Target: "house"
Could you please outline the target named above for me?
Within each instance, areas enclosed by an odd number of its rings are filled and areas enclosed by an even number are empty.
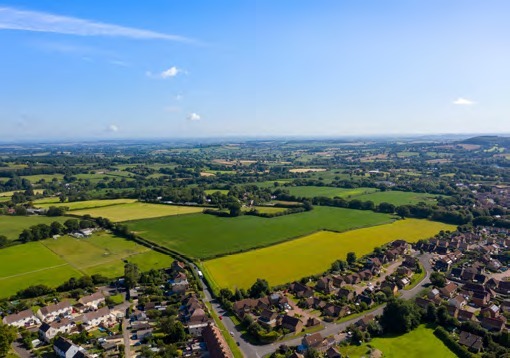
[[[350,310],[348,306],[340,306],[332,304],[327,304],[324,308],[322,312],[324,316],[333,317],[343,317],[349,314],[350,314]]]
[[[335,348],[333,347],[331,347],[326,350],[325,354],[327,358],[341,358],[342,356],[339,351]]]
[[[449,270],[453,262],[452,261],[452,260],[446,257],[436,261],[434,268],[438,271],[442,271],[445,272]]]
[[[449,306],[453,306],[459,309],[463,308],[466,304],[467,303],[465,298],[461,295],[458,295],[448,300],[448,304]]]
[[[311,334],[304,337],[302,342],[303,346],[307,349],[313,348],[316,349],[320,347],[321,346],[324,339],[321,334],[319,332],[312,334]]]
[[[440,294],[439,290],[437,288],[433,288],[427,295],[427,296],[429,299],[433,299],[439,296]]]
[[[366,281],[372,279],[373,275],[371,271],[369,270],[364,270],[358,273],[358,274],[361,280]]]
[[[481,322],[482,327],[488,329],[486,330],[500,332],[505,326],[506,322],[506,318],[504,316],[500,316],[496,318],[486,317],[482,317]]]
[[[197,337],[201,336],[202,331],[209,323],[209,318],[205,312],[201,307],[197,307],[188,312],[188,316],[186,317],[187,321],[186,326],[187,324],[188,331],[192,336]]]
[[[271,311],[267,309],[264,309],[261,313],[258,319],[259,323],[267,327],[275,327],[276,325],[276,319],[279,315],[275,312]]]
[[[78,357],[78,353],[85,353],[83,348],[73,344],[71,341],[62,337],[58,337],[54,342],[53,347],[55,352],[58,357],[65,358],[73,358]]]
[[[458,313],[457,317],[459,321],[476,321],[476,317],[474,313],[466,310],[460,309],[458,312]]]
[[[18,313],[9,315],[4,317],[2,321],[4,324],[19,327],[26,327],[38,325],[40,324],[40,320],[34,314],[32,310],[28,309]]]
[[[452,282],[449,282],[448,284],[441,288],[439,288],[440,295],[444,298],[448,298],[446,299],[452,298],[458,287],[459,286]]]
[[[344,279],[347,284],[357,284],[361,282],[361,279],[359,275],[355,273],[351,274],[344,276]]]
[[[450,316],[456,318],[458,317],[459,309],[457,307],[450,305],[447,306],[447,311]]]
[[[496,287],[496,292],[503,294],[510,294],[510,281],[505,281],[501,280],[502,281],[499,281],[497,289]]]
[[[309,317],[305,325],[307,327],[312,327],[316,326],[320,324],[320,320],[315,317]]]
[[[418,265],[418,259],[412,256],[408,255],[406,255],[404,260],[402,264],[402,266],[412,269],[415,269]]]
[[[452,278],[460,279],[461,276],[463,271],[461,268],[452,268],[449,275]]]
[[[232,358],[234,357],[225,339],[222,335],[218,327],[217,327],[211,323],[205,327],[202,333],[203,340],[206,345],[208,353],[210,358]]]
[[[474,353],[479,353],[483,346],[483,338],[477,335],[462,330],[459,336],[459,344],[463,346],[467,347],[468,350]]]
[[[86,329],[91,329],[101,325],[106,326],[115,321],[108,307],[104,307],[96,311],[92,311],[84,314],[83,317],[83,322],[85,326],[86,324]]]
[[[62,333],[69,333],[75,328],[75,323],[66,318],[64,318],[57,322],[48,323],[44,322],[39,329],[39,334],[40,338],[46,342],[50,342],[50,340],[54,338],[57,334]]]
[[[345,299],[345,301],[349,302],[353,300],[355,296],[355,292],[345,288],[342,288],[338,291],[337,296],[337,297],[341,299]]]
[[[481,307],[485,307],[489,304],[491,297],[490,293],[486,291],[482,291],[484,292],[473,292],[472,296],[471,297],[471,301],[476,305]]]
[[[183,272],[178,272],[173,278],[170,282],[172,287],[172,292],[177,293],[181,293],[187,291],[189,287],[189,282],[188,282],[186,274]]]
[[[289,290],[295,294],[298,298],[305,298],[312,297],[314,292],[312,288],[309,287],[298,282],[294,282],[290,284]]]
[[[408,277],[412,277],[414,273],[409,267],[403,266],[399,266],[396,271],[399,276]]]
[[[361,330],[365,330],[374,319],[374,316],[371,314],[369,314],[358,320],[355,324],[355,326]]]
[[[396,283],[399,288],[399,289],[403,289],[405,287],[410,284],[411,280],[407,277],[403,277],[403,278],[397,280]]]
[[[319,278],[315,286],[316,290],[324,293],[325,294],[330,294],[335,293],[336,289],[333,283],[333,279],[329,277],[323,277]]]
[[[94,310],[97,310],[99,306],[100,305],[105,302],[105,298],[103,294],[100,292],[96,292],[96,293],[86,296],[83,297],[78,300],[78,303],[82,305],[86,308]]]
[[[257,300],[248,298],[238,301],[234,302],[232,309],[235,312],[238,317],[242,318],[247,313],[251,312],[257,305]]]
[[[434,302],[428,299],[423,299],[425,298],[417,297],[415,301],[418,306],[423,309],[427,309],[428,305],[430,304],[434,304]]]
[[[389,288],[393,295],[397,294],[398,292],[398,287],[395,283],[387,281],[386,281],[382,283],[380,287],[381,287],[381,290],[387,287]]]
[[[282,316],[281,325],[284,329],[290,330],[289,331],[298,333],[302,331],[303,327],[303,322],[298,318],[287,315]]]
[[[177,260],[173,261],[170,268],[172,272],[184,272],[186,267],[185,263]]]
[[[72,307],[68,301],[63,301],[56,304],[46,306],[39,309],[36,314],[38,318],[42,321],[46,322],[50,322],[56,319],[57,317],[70,315],[72,312]]]
[[[359,303],[365,303],[368,307],[372,306],[375,302],[371,296],[363,294],[357,296],[356,301]]]
[[[490,306],[481,310],[482,315],[487,315],[492,318],[495,318],[499,316],[500,314],[500,308],[496,305],[494,304]]]
[[[140,330],[136,332],[136,339],[141,340],[142,340],[148,337],[152,336],[153,330],[152,328],[147,328],[149,329]]]
[[[332,275],[331,277],[333,281],[333,285],[338,288],[340,288],[346,284],[346,283],[343,277],[339,275]]]

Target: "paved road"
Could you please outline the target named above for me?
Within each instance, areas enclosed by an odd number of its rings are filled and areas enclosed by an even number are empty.
[[[17,340],[14,341],[11,345],[12,348],[17,355],[22,358],[29,358],[34,357],[31,353],[30,351],[26,350],[20,340],[21,336],[19,336]]]
[[[122,327],[123,335],[125,350],[125,356],[126,358],[130,358],[131,357],[130,344],[130,340],[128,326],[128,320],[125,318],[123,318]]]
[[[222,321],[226,328],[234,334],[234,338],[239,344],[240,349],[245,357],[255,357],[260,358],[266,355],[273,353],[281,344],[285,344],[289,346],[296,346],[301,344],[303,337],[298,337],[294,339],[282,341],[278,341],[272,344],[256,346],[251,344],[242,338],[240,333],[235,329],[235,325],[228,316],[223,316],[225,312],[217,302],[213,298],[205,282],[201,280],[204,290],[205,300],[210,302],[212,307],[217,314],[222,316]],[[432,270],[430,263],[431,255],[426,253],[418,257],[426,273],[424,278],[420,283],[410,290],[400,290],[402,299],[410,299],[416,296],[423,288],[423,286],[430,283],[430,274]],[[384,305],[364,315],[341,323],[331,323],[323,322],[325,329],[319,332],[325,337],[336,334],[344,330],[350,325],[356,322],[363,317],[369,314],[376,316],[383,313]],[[197,271],[197,266],[191,266]]]

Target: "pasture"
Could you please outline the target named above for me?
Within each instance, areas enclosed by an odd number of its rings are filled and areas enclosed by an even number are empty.
[[[312,233],[319,230],[344,231],[391,222],[393,216],[373,212],[329,207],[315,207],[312,211],[270,218],[263,218],[254,216],[226,217],[220,217],[204,214],[171,216],[130,222],[128,227],[144,238],[153,242],[184,254],[190,257],[202,259],[242,251],[273,244]]]
[[[28,180],[33,184],[35,184],[41,181],[50,182],[54,180],[60,181],[63,180],[64,176],[63,174],[40,174],[38,175],[22,176],[23,179],[27,179]]]
[[[67,202],[61,203],[58,198],[47,198],[34,201],[34,205],[38,207],[44,208],[48,208],[51,206],[63,206],[68,207],[70,211],[88,209],[110,206],[124,204],[135,203],[137,199],[121,199],[99,200],[94,200],[71,202]]]
[[[284,189],[289,190],[290,194],[299,197],[310,197],[322,196],[331,198],[338,197],[347,199],[356,196],[373,193],[378,191],[378,189],[372,188],[363,188],[365,187],[349,189],[332,187],[310,186],[296,186],[294,187],[285,187]]]
[[[139,266],[142,271],[167,267],[174,261],[170,256],[164,255],[131,241],[103,232],[98,232],[89,238],[77,239],[67,236],[19,245],[10,247],[0,250],[0,297],[5,297],[31,285],[40,283],[52,286],[58,286],[71,277],[79,277],[85,274],[89,275],[98,274],[113,278],[123,275],[124,260],[135,263]]]
[[[382,352],[385,358],[395,358],[406,357],[413,358],[430,357],[453,358],[457,356],[445,346],[442,341],[435,337],[431,328],[427,328],[425,325],[421,325],[409,333],[398,336],[386,337],[378,337],[373,339],[369,344]],[[369,356],[369,348],[366,343],[359,346],[343,346],[338,349],[343,355],[355,358],[365,357]]]
[[[204,208],[200,207],[167,205],[161,204],[154,204],[138,202],[131,202],[133,203],[120,204],[73,211],[73,214],[82,216],[87,214],[93,217],[103,217],[115,222],[119,222],[169,216],[174,216],[202,212]]]
[[[424,202],[430,204],[434,204],[436,201],[435,197],[438,195],[423,193],[408,192],[396,191],[386,191],[384,192],[376,192],[368,194],[362,195],[356,198],[365,201],[373,201],[376,205],[382,202],[387,202],[393,204],[397,206],[402,205],[413,204],[417,204],[420,202]]]
[[[12,195],[16,192],[24,192],[24,190],[15,190],[17,191],[0,192],[0,197],[12,197]],[[43,192],[43,190],[41,189],[34,189],[34,193],[37,194],[42,194]]]
[[[405,219],[382,225],[339,233],[327,231],[320,231],[304,237],[268,247],[243,253],[223,257],[203,262],[204,271],[215,286],[220,288],[227,287],[249,288],[257,278],[266,278],[271,285],[277,285],[293,281],[309,275],[319,274],[330,268],[331,263],[338,259],[345,260],[348,252],[355,252],[360,257],[369,253],[377,246],[399,239],[412,242],[431,237],[441,230],[454,230],[456,226],[425,220]]]
[[[50,224],[55,221],[63,222],[69,218],[62,217],[57,217],[35,216],[10,216],[0,215],[0,235],[4,235],[10,240],[14,240],[18,239],[19,235],[24,229],[34,225],[41,224]]]

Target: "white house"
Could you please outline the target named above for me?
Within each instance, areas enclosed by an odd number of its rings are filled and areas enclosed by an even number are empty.
[[[113,316],[110,311],[108,307],[104,307],[98,310],[86,313],[83,316],[83,322],[87,327],[89,329],[96,327],[102,324],[106,326],[115,321]]]
[[[55,352],[59,357],[64,358],[72,358],[77,357],[79,352],[84,352],[83,348],[73,344],[72,342],[62,337],[58,337],[54,342],[54,343],[53,347]]]
[[[48,323],[44,322],[39,329],[39,335],[41,339],[47,342],[54,338],[58,333],[70,333],[75,326],[75,323],[66,318],[64,318],[57,322]]]
[[[80,298],[78,301],[79,304],[83,305],[84,308],[88,309],[97,310],[100,304],[104,303],[105,299],[104,295],[100,292],[96,292],[96,293]]]
[[[65,316],[72,314],[72,307],[68,301],[63,301],[56,304],[51,305],[40,308],[37,312],[37,316],[41,321],[48,322],[54,321],[55,319],[61,315]]]
[[[3,324],[19,327],[26,327],[38,325],[41,323],[40,321],[34,314],[31,309],[27,309],[18,313],[9,315],[3,318]]]

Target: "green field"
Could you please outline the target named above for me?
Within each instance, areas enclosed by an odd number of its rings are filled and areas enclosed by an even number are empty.
[[[348,189],[331,187],[311,186],[298,186],[294,187],[287,187],[284,189],[288,189],[291,195],[298,197],[313,197],[322,196],[332,198],[336,197],[347,198],[376,192],[379,189],[371,188],[358,188]]]
[[[174,261],[170,256],[158,253],[136,243],[104,232],[100,232],[87,239],[76,239],[68,236],[20,245],[13,246],[0,250],[0,297],[4,297],[15,293],[19,290],[33,284],[41,283],[51,286],[57,286],[71,277],[79,277],[83,275],[101,274],[111,278],[123,275],[124,260],[136,263],[142,271],[167,267]]]
[[[403,357],[410,358],[435,357],[440,358],[454,358],[457,356],[447,348],[440,339],[434,336],[433,330],[422,325],[407,334],[393,337],[375,338],[369,343],[369,345],[383,352],[383,357],[388,358],[399,358]],[[365,344],[358,346],[350,346],[338,347],[343,356],[347,356],[353,358],[368,357],[370,348]]]
[[[32,184],[38,183],[39,181],[43,180],[47,182],[51,182],[54,178],[60,181],[63,179],[64,175],[60,174],[42,174],[40,175],[39,175],[22,176],[22,178],[29,180]]]
[[[24,192],[24,190],[18,190],[16,191],[0,192],[0,197],[12,197],[12,195],[16,192]],[[37,194],[42,194],[43,192],[43,190],[41,189],[34,189],[34,193]]]
[[[281,212],[283,212],[287,210],[287,208],[279,207],[259,206],[255,206],[253,207],[243,207],[242,210],[245,211],[250,211],[252,208],[257,210],[259,213],[270,214]]]
[[[116,222],[128,221],[167,216],[176,216],[184,214],[188,214],[202,212],[204,208],[200,207],[153,204],[137,202],[124,204],[107,206],[73,211],[73,215],[90,215],[93,217],[104,217]]]
[[[373,248],[400,238],[410,242],[415,242],[421,239],[432,237],[441,230],[454,230],[456,226],[425,220],[407,219],[397,221],[390,224],[382,225],[339,233],[327,231],[321,231],[302,238],[260,249],[210,260],[203,263],[204,271],[215,287],[242,288],[249,288],[257,278],[265,278],[272,285],[277,285],[289,282],[307,276],[321,273],[330,268],[331,263],[338,259],[345,260],[347,252],[356,252],[358,257],[372,252]]]
[[[89,209],[122,204],[136,203],[136,199],[122,199],[100,200],[94,200],[71,202],[67,202],[61,203],[58,198],[47,198],[34,201],[34,205],[38,207],[44,208],[48,208],[51,206],[62,206],[69,207],[70,211],[77,210]]]
[[[216,192],[220,192],[222,194],[227,195],[229,191],[230,190],[218,189],[209,189],[204,191],[206,195],[210,195]]]
[[[5,235],[9,240],[14,240],[18,239],[19,235],[24,229],[34,225],[41,224],[50,224],[55,221],[63,222],[69,218],[59,217],[33,216],[8,216],[0,215],[0,235]]]
[[[373,201],[376,205],[382,202],[387,202],[399,206],[399,205],[416,204],[422,202],[433,204],[436,202],[435,197],[438,195],[423,193],[406,192],[398,191],[387,191],[383,192],[375,192],[370,194],[362,195],[356,198],[357,199],[365,201]]]
[[[344,231],[356,228],[378,225],[390,222],[393,218],[389,215],[366,211],[327,207],[315,207],[312,211],[271,218],[264,218],[253,216],[243,216],[232,218],[201,214],[176,216],[146,220],[135,221],[128,224],[130,228],[146,239],[195,258],[209,258],[219,255],[242,251],[269,245],[312,233],[321,230]]]

